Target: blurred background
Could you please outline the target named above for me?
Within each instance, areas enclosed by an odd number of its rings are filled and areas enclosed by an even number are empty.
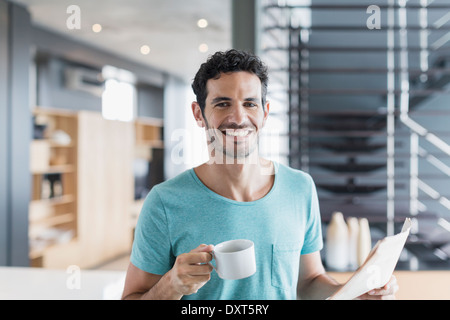
[[[384,237],[399,232],[405,218],[412,218],[413,227],[397,266],[398,271],[439,272],[450,268],[450,4],[445,0],[213,0],[99,0],[95,1],[37,0],[0,1],[0,266],[64,269],[73,264],[88,270],[126,270],[135,225],[143,199],[152,186],[205,161],[207,154],[202,130],[197,128],[190,111],[190,103],[195,100],[190,85],[200,64],[216,51],[235,48],[254,51],[268,64],[270,72],[268,99],[271,103],[271,115],[261,138],[261,148],[263,156],[310,173],[316,182],[322,214],[324,241],[333,212],[340,211],[345,219],[352,217],[368,219],[371,245]],[[326,246],[323,251],[324,265],[333,268],[325,256]],[[354,271],[349,264],[339,272]]]

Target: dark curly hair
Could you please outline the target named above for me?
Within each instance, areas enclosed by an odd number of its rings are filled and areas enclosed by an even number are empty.
[[[262,90],[262,104],[264,109],[266,99],[268,80],[268,73],[267,66],[261,61],[259,57],[251,53],[234,49],[223,52],[217,52],[213,55],[209,57],[207,61],[201,65],[192,83],[192,88],[196,96],[197,101],[203,114],[204,112],[207,94],[206,84],[209,79],[219,79],[221,73],[225,73],[241,71],[246,71],[254,74],[260,78]]]

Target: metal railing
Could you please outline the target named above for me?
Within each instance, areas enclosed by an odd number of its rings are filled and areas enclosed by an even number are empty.
[[[419,164],[419,158],[423,158],[441,173],[446,178],[450,178],[450,167],[443,160],[429,153],[424,146],[420,145],[419,137],[421,137],[441,151],[440,158],[445,158],[450,159],[450,144],[446,141],[421,124],[410,117],[410,79],[409,68],[408,25],[408,18],[407,1],[400,0],[398,10],[400,49],[401,86],[400,105],[400,121],[410,129],[410,151],[411,155],[410,166],[410,212],[413,217],[417,217],[420,212],[426,212],[427,208],[424,204],[419,201],[419,190],[427,195],[437,203],[441,204],[448,212],[450,218],[450,201],[445,195],[441,195],[449,189],[443,190],[431,186],[422,179]],[[431,50],[437,51],[450,41],[450,32],[440,37],[430,47],[428,42],[431,31],[428,25],[428,0],[422,0],[418,8],[419,12],[419,21],[420,27],[419,31],[420,55],[420,67],[425,75],[429,67],[428,57]],[[444,24],[450,21],[450,13],[448,13],[435,22],[434,21],[432,31],[442,30]],[[439,225],[450,232],[448,228],[449,223],[446,218],[441,216],[438,221]],[[411,230],[417,233],[419,230]]]
[[[319,188],[319,198],[325,223],[332,208],[348,210],[350,215],[362,208],[375,209],[364,212],[374,223],[383,222],[385,235],[393,235],[406,215],[414,220],[413,240],[438,248],[423,235],[438,226],[447,231],[450,244],[450,193],[447,182],[450,175],[450,126],[435,127],[431,117],[450,120],[450,97],[450,2],[419,0],[413,2],[404,0],[390,0],[378,5],[383,15],[381,30],[368,30],[365,21],[367,4],[314,4],[292,4],[300,1],[278,0],[265,0],[262,9],[262,52],[270,67],[272,91],[268,93],[279,100],[280,108],[271,109],[272,114],[286,118],[289,147],[285,154],[291,166],[310,172]],[[332,172],[323,170],[323,159],[333,159],[342,168],[341,158],[346,160],[347,168],[354,168],[359,159],[380,159],[385,162],[385,167],[377,171]],[[329,129],[329,123],[323,122],[327,117],[335,120],[334,124],[348,120],[368,124],[365,129],[351,123],[354,127]],[[354,146],[364,141],[369,149],[365,151],[349,148],[338,152],[336,146],[343,145],[343,141],[352,142]],[[321,181],[341,181],[346,178],[347,190],[337,183],[334,187],[326,184]],[[362,181],[366,184],[362,191],[375,190],[371,193],[355,193]],[[429,103],[437,97],[444,97],[444,102]],[[361,41],[361,33],[370,38],[375,41]],[[347,37],[341,44],[336,36],[341,34]],[[366,56],[378,63],[363,63]],[[327,12],[327,20],[320,21],[322,12]],[[382,185],[385,189],[377,192],[377,187]],[[381,104],[377,105],[374,97],[378,97]],[[384,201],[384,209],[377,206]],[[357,40],[349,41],[354,34]],[[420,231],[421,222],[426,227]],[[359,76],[361,83],[354,79]]]

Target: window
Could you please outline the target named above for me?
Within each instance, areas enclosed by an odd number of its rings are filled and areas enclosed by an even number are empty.
[[[134,77],[130,72],[109,66],[105,66],[103,69],[104,78],[106,79],[104,91],[102,95],[102,116],[106,119],[110,120],[131,121],[134,119],[135,110],[136,92],[134,84]]]

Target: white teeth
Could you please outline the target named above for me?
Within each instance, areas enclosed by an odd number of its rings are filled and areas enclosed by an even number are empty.
[[[226,130],[225,132],[227,136],[242,137],[247,136],[249,134],[249,130],[238,130],[234,131],[230,130]]]

